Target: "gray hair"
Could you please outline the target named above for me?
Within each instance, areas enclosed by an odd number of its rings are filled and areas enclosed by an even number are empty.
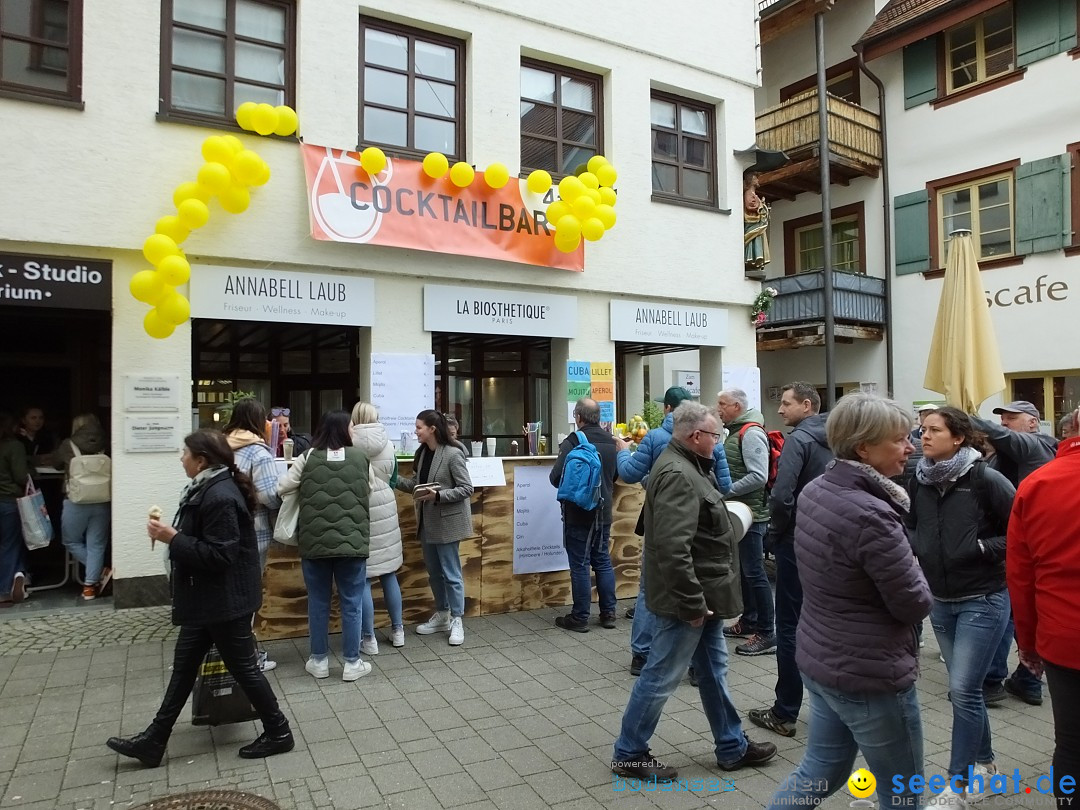
[[[709,416],[716,416],[715,411],[702,404],[691,400],[687,400],[678,405],[673,413],[673,436],[681,440],[688,438],[694,431],[699,430]]]
[[[908,410],[895,401],[864,392],[855,392],[841,397],[829,414],[826,424],[826,429],[828,444],[837,458],[860,461],[856,448],[863,444],[875,444],[911,430],[914,423]]]
[[[600,408],[598,404],[590,398],[580,398],[575,405],[574,414],[580,418],[584,424],[599,424],[600,420]]]
[[[749,409],[749,401],[746,392],[741,389],[735,388],[721,390],[716,397],[723,396],[738,403],[743,413]]]

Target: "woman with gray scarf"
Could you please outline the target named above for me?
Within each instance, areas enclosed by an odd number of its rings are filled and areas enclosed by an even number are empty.
[[[948,671],[953,714],[952,743],[948,772],[949,785],[941,796],[949,804],[977,800],[985,791],[989,775],[996,773],[989,721],[981,687],[1009,618],[1010,607],[1005,574],[1005,537],[1015,489],[1009,481],[987,465],[977,447],[983,438],[965,412],[945,406],[927,415],[922,428],[923,456],[910,483],[911,510],[906,521],[912,544],[935,599],[930,618]]]

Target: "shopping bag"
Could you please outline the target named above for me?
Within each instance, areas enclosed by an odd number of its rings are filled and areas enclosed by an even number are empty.
[[[216,646],[212,646],[200,666],[192,695],[192,725],[204,725],[215,726],[243,722],[256,719],[258,715],[245,694],[226,667]]]
[[[34,485],[32,479],[28,477],[24,497],[17,498],[16,502],[24,539],[26,545],[29,550],[35,550],[49,546],[54,536],[53,526],[47,511],[42,493]]]
[[[293,491],[288,493],[283,497],[281,506],[278,512],[274,528],[274,540],[285,545],[295,546],[298,544],[297,537],[299,510],[299,491]]]

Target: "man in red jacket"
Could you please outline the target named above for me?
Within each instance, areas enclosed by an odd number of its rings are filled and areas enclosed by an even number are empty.
[[[1080,437],[1075,436],[1080,423],[1080,409],[1072,414],[1073,437],[1061,441],[1056,458],[1025,478],[1018,489],[1008,527],[1006,565],[1020,660],[1037,677],[1045,670],[1052,701],[1055,726],[1055,750],[1053,758],[1054,791],[1062,807],[1080,778],[1080,728],[1075,721],[1080,715],[1080,625],[1080,593],[1075,586],[1080,579],[1080,527],[1075,519],[1080,509]],[[1061,786],[1063,776],[1073,777],[1072,785]]]

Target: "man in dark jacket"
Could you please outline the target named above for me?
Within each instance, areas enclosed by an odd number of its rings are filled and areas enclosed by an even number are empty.
[[[599,602],[601,627],[614,628],[616,606],[614,570],[610,558],[610,529],[612,521],[613,482],[617,476],[617,448],[614,438],[599,425],[601,409],[593,399],[584,398],[577,401],[574,411],[576,427],[599,452],[602,466],[601,483],[602,501],[595,510],[587,511],[571,503],[563,502],[563,537],[570,567],[573,606],[571,613],[556,618],[555,623],[561,628],[583,633],[589,630],[592,585],[589,571],[591,567],[595,575]],[[553,486],[559,487],[567,455],[579,442],[576,431],[561,443],[559,455],[548,478]]]
[[[652,757],[648,745],[664,707],[692,660],[696,671],[702,703],[714,738],[717,763],[724,771],[765,763],[776,755],[775,745],[754,743],[745,736],[726,686],[727,654],[721,620],[738,616],[742,608],[738,575],[736,535],[713,474],[715,444],[722,438],[717,418],[703,405],[686,401],[674,411],[673,437],[650,472],[646,496],[643,562],[647,607],[654,616],[654,632],[650,654],[630,697],[622,719],[621,732],[614,746],[612,772],[629,777],[666,782],[677,778],[677,770]]]
[[[1040,431],[1040,413],[1032,403],[1027,401],[1015,401],[994,409],[993,413],[1000,416],[1000,424],[973,417],[972,422],[977,429],[985,433],[996,453],[989,464],[1004,475],[1016,487],[1031,473],[1055,458],[1058,441],[1053,437]],[[1009,677],[1008,657],[1015,634],[1011,617],[984,683],[984,698],[988,704],[1002,701],[1008,692],[1031,705],[1042,705],[1042,682],[1020,663]]]
[[[822,474],[833,457],[826,438],[826,417],[819,413],[821,402],[815,387],[808,382],[794,382],[784,386],[778,412],[786,426],[794,428],[785,440],[770,498],[771,512],[769,536],[776,562],[776,591],[777,679],[775,689],[776,699],[772,707],[751,710],[747,716],[753,723],[787,737],[793,736],[803,697],[801,676],[795,661],[796,633],[802,605],[802,591],[794,549],[796,507],[800,493],[808,483]]]

